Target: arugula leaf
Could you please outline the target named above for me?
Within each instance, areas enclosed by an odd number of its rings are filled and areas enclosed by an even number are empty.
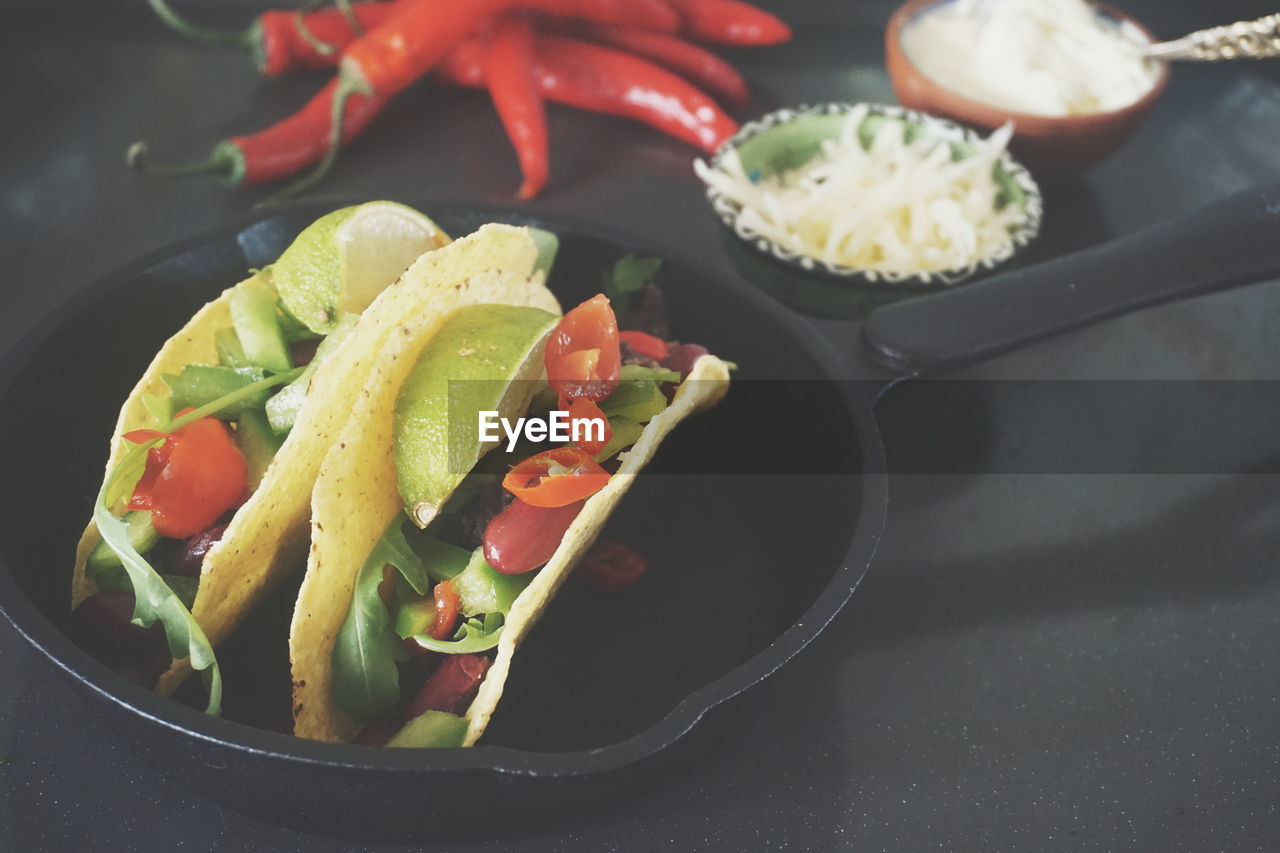
[[[154,439],[132,447],[107,478],[94,505],[93,519],[103,539],[120,558],[135,595],[134,623],[147,628],[159,621],[163,626],[170,651],[175,659],[189,658],[193,668],[201,673],[209,695],[206,713],[217,716],[220,712],[222,688],[221,676],[211,643],[178,595],[135,549],[129,537],[127,522],[113,514],[110,508],[131,495],[145,468],[147,452],[164,439]]]
[[[426,572],[432,577],[438,580],[450,580],[460,574],[467,566],[472,557],[472,552],[438,539],[424,537],[418,544],[417,553],[421,555]],[[425,594],[425,590],[416,590],[421,594]]]
[[[602,273],[602,285],[605,294],[609,299],[620,322],[624,324],[635,306],[635,301],[647,283],[653,280],[660,268],[662,262],[660,258],[638,258],[630,253],[615,262],[611,270]]]
[[[615,262],[609,275],[613,288],[620,297],[626,297],[643,289],[644,285],[653,280],[661,267],[662,259],[653,257],[639,258],[630,253]]]
[[[428,634],[414,635],[413,640],[426,649],[447,654],[458,654],[482,652],[496,647],[501,636],[506,621],[502,613],[488,613],[482,618],[469,618],[462,622],[451,640],[444,641],[435,639]]]
[[[164,374],[161,378],[170,390],[171,405],[178,410],[201,406],[216,400],[225,399],[229,394],[261,380],[266,376],[262,368],[200,365],[186,365],[178,374]],[[223,407],[216,414],[225,419],[235,419],[247,409],[261,408],[267,401],[269,390],[264,388],[253,394]]]
[[[200,419],[217,413],[233,406],[265,389],[293,381],[305,371],[307,367],[300,367],[274,375],[266,377],[230,392],[177,418],[158,428],[159,431],[170,433]]]
[[[366,722],[383,716],[395,708],[400,696],[399,679],[395,661],[400,644],[393,627],[391,617],[378,592],[385,566],[392,565],[417,593],[425,594],[431,583],[421,561],[409,546],[403,534],[404,517],[398,515],[373,548],[358,575],[350,607],[337,637],[332,656],[333,671],[331,692],[335,704],[357,721]]]

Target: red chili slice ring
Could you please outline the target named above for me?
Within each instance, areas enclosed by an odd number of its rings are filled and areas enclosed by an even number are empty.
[[[584,450],[572,445],[542,452],[526,459],[512,468],[503,480],[503,486],[520,500],[532,506],[548,508],[565,506],[589,497],[602,489],[612,476]]]

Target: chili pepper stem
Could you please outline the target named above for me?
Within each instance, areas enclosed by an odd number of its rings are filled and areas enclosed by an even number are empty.
[[[147,0],[151,9],[161,21],[173,31],[190,38],[208,43],[230,44],[252,49],[254,41],[253,27],[243,30],[226,30],[198,25],[187,20],[172,9],[165,0]]]
[[[330,122],[329,145],[324,157],[310,173],[278,193],[265,199],[260,205],[267,206],[304,192],[319,183],[331,170],[341,149],[345,108],[348,101],[354,95],[372,96],[373,92],[372,88],[359,73],[354,73],[345,68],[340,73],[338,85],[334,91]]]
[[[357,36],[361,36],[365,34],[365,30],[354,11],[349,0],[334,0],[334,4],[346,19]]]
[[[202,162],[184,165],[160,165],[149,162],[149,146],[144,140],[131,144],[126,153],[126,161],[131,168],[145,175],[161,177],[185,177],[203,175],[221,175],[225,181],[234,182],[244,166],[238,162],[237,153],[233,147],[221,144],[215,147],[209,158]]]
[[[294,23],[300,36],[309,45],[321,56],[330,57],[335,53],[336,49],[334,45],[322,41],[313,34],[305,22],[305,10],[300,9],[294,12]]]

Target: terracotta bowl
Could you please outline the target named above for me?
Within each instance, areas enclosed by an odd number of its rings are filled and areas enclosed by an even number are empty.
[[[914,19],[929,8],[951,0],[908,0],[893,14],[886,29],[885,44],[888,70],[896,96],[904,106],[988,130],[996,128],[1010,120],[1015,121],[1014,153],[1033,170],[1042,173],[1064,172],[1079,169],[1101,161],[1121,146],[1136,130],[1165,89],[1169,74],[1167,64],[1162,63],[1155,84],[1141,99],[1122,109],[1084,115],[1056,117],[1015,112],[967,98],[948,89],[924,74],[911,62],[902,45],[902,34]],[[1157,40],[1144,26],[1132,18],[1106,5],[1095,4],[1100,14],[1117,21],[1128,21],[1152,41]]]

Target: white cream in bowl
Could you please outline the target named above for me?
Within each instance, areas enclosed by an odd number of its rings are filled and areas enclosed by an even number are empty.
[[[902,47],[908,58],[924,75],[959,95],[1009,111],[1044,116],[1070,116],[1113,111],[1137,102],[1158,82],[1159,65],[1140,56],[1138,50],[1150,40],[1132,23],[1111,19],[1083,0],[953,0],[928,7],[902,30]]]

